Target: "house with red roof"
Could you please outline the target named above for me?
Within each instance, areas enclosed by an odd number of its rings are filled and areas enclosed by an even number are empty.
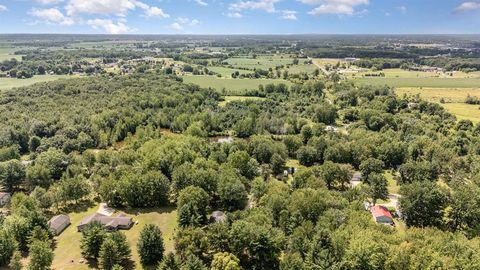
[[[389,210],[384,206],[378,205],[376,205],[371,208],[371,212],[375,221],[379,224],[392,225],[393,227],[394,223],[393,218]]]

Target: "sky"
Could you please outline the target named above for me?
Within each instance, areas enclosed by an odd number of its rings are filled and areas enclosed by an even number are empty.
[[[83,34],[480,34],[480,0],[0,0],[0,33],[74,33]]]

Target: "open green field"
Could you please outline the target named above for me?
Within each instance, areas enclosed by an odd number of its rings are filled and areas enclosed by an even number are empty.
[[[479,105],[475,105],[463,103],[446,103],[444,104],[440,104],[448,111],[453,114],[459,119],[471,120],[472,122],[476,123],[480,123],[480,107]]]
[[[364,74],[370,74],[374,73],[376,74],[381,73],[385,74],[385,78],[436,78],[457,79],[480,78],[480,72],[476,72],[466,73],[461,71],[443,72],[432,72],[412,71],[400,69],[385,69],[380,71],[373,71],[361,72],[350,74],[353,77],[360,77],[364,78]]]
[[[4,90],[13,88],[18,87],[28,86],[36,83],[43,82],[54,81],[54,80],[70,78],[76,77],[77,76],[69,75],[36,75],[31,78],[26,79],[10,78],[0,78],[0,90]]]
[[[405,88],[397,88],[396,92],[398,96],[407,95],[419,95],[423,99],[433,102],[439,102],[443,98],[445,102],[450,103],[460,103],[465,102],[466,98],[470,96],[480,97],[480,88],[431,88],[407,87]]]
[[[209,70],[222,75],[222,77],[231,78],[231,74],[237,71],[241,74],[247,74],[252,73],[252,71],[239,69],[233,69],[224,67],[210,66],[212,67],[207,67],[208,69]]]
[[[0,47],[0,62],[5,60],[9,60],[13,58],[16,58],[17,60],[21,60],[22,56],[20,55],[15,55],[14,52],[19,50],[19,48],[5,47]]]
[[[249,96],[225,96],[224,99],[226,100],[219,102],[219,106],[222,107],[226,106],[229,102],[236,101],[243,101],[256,100],[260,100],[265,99],[261,97]]]
[[[139,222],[129,230],[123,231],[125,234],[132,250],[132,260],[135,262],[134,269],[143,269],[139,263],[139,257],[136,248],[136,244],[138,240],[140,231],[145,224],[155,224],[159,226],[163,234],[166,252],[174,251],[173,233],[176,227],[176,212],[174,208],[161,208],[159,209],[154,209],[130,210],[127,214],[133,216],[134,220]],[[74,270],[89,269],[95,268],[86,264],[82,264],[78,262],[82,257],[80,247],[81,233],[77,232],[76,225],[85,217],[94,213],[98,208],[98,204],[89,209],[69,214],[72,224],[57,238],[56,245],[54,252],[54,260],[52,265],[52,269],[70,269]],[[140,215],[134,215],[138,210]]]
[[[185,83],[191,83],[199,85],[201,87],[206,88],[210,87],[219,91],[223,92],[223,89],[225,89],[225,94],[230,95],[243,95],[247,91],[252,90],[256,90],[260,84],[266,85],[267,84],[276,84],[283,83],[290,87],[291,83],[288,81],[280,79],[232,79],[220,78],[213,76],[184,76],[183,79]]]
[[[293,63],[294,58],[287,55],[260,55],[255,58],[249,57],[240,57],[230,58],[224,61],[228,63],[228,64],[238,68],[246,68],[251,70],[256,69],[260,69],[267,70],[270,68],[274,69],[277,66],[285,65]],[[302,60],[306,59],[298,59],[302,65]]]
[[[299,65],[291,65],[290,67],[283,69],[289,72],[290,74],[294,74],[305,73],[310,74],[314,72],[317,68],[318,67],[313,64],[305,64],[301,62]]]
[[[437,78],[433,77],[419,78],[390,78],[386,77],[364,78],[359,78],[357,77],[353,79],[356,84],[363,85],[374,85],[381,86],[386,85],[399,88],[402,87],[419,87],[442,88],[476,88],[480,86],[480,78]]]

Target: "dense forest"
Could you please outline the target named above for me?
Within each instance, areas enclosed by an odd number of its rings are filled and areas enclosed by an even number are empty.
[[[458,121],[438,105],[419,100],[410,100],[395,96],[394,90],[387,87],[357,87],[348,83],[328,84],[335,98],[331,105],[325,97],[326,87],[324,82],[311,82],[286,89],[273,87],[264,100],[231,102],[224,107],[217,106],[221,98],[214,90],[183,84],[179,78],[153,74],[66,80],[3,92],[0,97],[1,132],[0,171],[2,185],[9,191],[29,191],[30,197],[17,193],[12,200],[11,215],[2,220],[1,241],[3,247],[13,246],[0,254],[1,263],[8,264],[15,249],[33,252],[31,243],[46,241],[52,237],[46,231],[46,216],[86,197],[97,197],[115,207],[149,207],[177,205],[179,229],[175,237],[175,255],[165,255],[158,269],[203,269],[211,265],[213,269],[477,269],[480,263],[478,230],[480,193],[477,165],[480,151],[479,128],[468,121]],[[400,205],[407,228],[402,234],[391,228],[374,224],[361,202],[366,198],[382,199],[386,197],[384,170],[398,170],[402,196]],[[305,167],[288,182],[283,173],[288,158],[297,158]],[[232,143],[209,143],[208,136],[231,132],[240,137]],[[362,171],[365,185],[362,189],[349,189],[348,184],[354,170]],[[208,223],[210,210],[221,210],[228,212],[226,222]],[[336,121],[347,123],[345,132],[332,132],[325,128]],[[121,148],[110,148],[121,141],[130,142]],[[29,155],[29,163],[20,162],[20,156]],[[162,135],[160,129],[172,130],[173,135]],[[95,149],[108,149],[98,153]]]

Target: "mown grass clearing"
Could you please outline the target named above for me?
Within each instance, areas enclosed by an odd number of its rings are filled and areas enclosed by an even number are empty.
[[[233,69],[224,67],[210,66],[212,67],[207,67],[208,69],[209,70],[219,74],[223,76],[221,77],[231,78],[231,74],[237,72],[238,70],[239,74],[247,74],[252,73],[252,71],[239,69]]]
[[[0,62],[5,60],[9,60],[13,58],[20,60],[22,59],[22,55],[15,55],[14,52],[19,50],[19,48],[5,47],[0,47]]]
[[[225,96],[224,99],[226,100],[219,102],[219,106],[222,107],[226,106],[229,103],[233,101],[252,101],[265,99],[261,97],[247,96]]]
[[[356,84],[361,85],[373,85],[382,86],[386,85],[399,88],[402,87],[411,87],[409,88],[418,87],[443,88],[475,88],[480,86],[480,78],[434,78],[436,77],[428,78],[388,78],[384,77],[366,78],[359,78],[357,77],[353,79]]]
[[[404,88],[400,88],[396,89],[397,96],[410,95],[419,95],[423,99],[433,102],[440,102],[442,98],[446,103],[458,103],[465,102],[466,98],[470,96],[480,97],[480,88],[431,88],[408,87]]]
[[[18,87],[22,87],[31,85],[36,83],[43,82],[54,81],[54,80],[70,78],[78,77],[79,76],[69,75],[36,75],[31,78],[26,79],[10,78],[0,78],[0,90],[4,90]]]
[[[294,59],[291,55],[262,55],[255,58],[250,57],[246,57],[230,58],[224,61],[230,65],[237,68],[258,69],[268,70],[270,68],[274,69],[275,67],[283,65],[284,67],[288,64],[292,64]],[[300,62],[303,59],[299,59]]]
[[[475,123],[479,123],[480,121],[480,106],[478,105],[474,105],[463,103],[446,103],[444,104],[440,104],[448,111],[456,116],[460,120],[464,119],[466,120],[470,120]]]
[[[132,250],[132,259],[135,264],[134,269],[142,269],[136,247],[140,232],[145,224],[155,224],[159,226],[162,231],[166,252],[174,251],[174,245],[173,236],[176,226],[176,210],[173,208],[160,208],[156,209],[142,209],[140,210],[134,209],[127,211],[127,214],[133,216],[134,221],[138,221],[138,224],[134,225],[130,230],[123,231],[125,234]],[[77,232],[76,225],[85,217],[94,213],[98,208],[98,204],[85,210],[68,214],[72,224],[57,238],[56,245],[54,252],[54,260],[52,265],[52,269],[71,269],[76,270],[93,269],[87,264],[82,264],[78,262],[82,257],[80,247],[81,233]]]
[[[209,87],[217,90],[224,94],[229,95],[236,95],[240,96],[245,94],[248,91],[257,90],[259,85],[276,84],[283,83],[290,87],[291,83],[288,81],[280,79],[234,79],[220,78],[213,76],[184,76],[183,79],[185,83],[191,83],[199,85],[200,87],[207,88]]]

